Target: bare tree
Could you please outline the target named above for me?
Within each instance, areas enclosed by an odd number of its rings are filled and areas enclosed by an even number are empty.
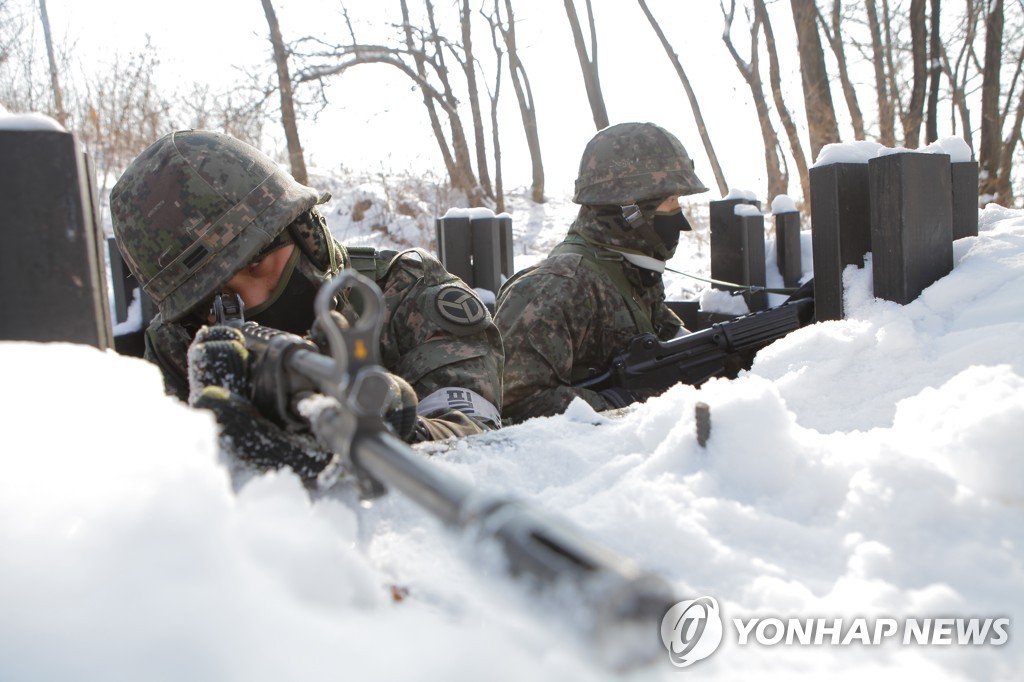
[[[462,66],[466,79],[468,96],[473,124],[478,173],[480,184],[485,194],[490,197],[494,198],[494,191],[491,186],[486,152],[485,133],[482,118],[478,88],[476,80],[476,60],[473,53],[471,23],[472,14],[470,8],[469,0],[462,0],[460,11],[460,20],[462,31],[462,55],[456,50],[452,50],[453,56]]]
[[[1017,101],[1015,109],[1016,113],[1008,135],[1002,146],[998,179],[995,186],[997,196],[1005,206],[1014,206],[1014,197],[1013,186],[1011,181],[1015,151],[1022,138],[1022,124],[1024,124],[1024,89],[1022,89]]]
[[[1002,61],[1004,6],[1003,0],[989,0],[985,25],[986,29],[981,110],[981,129],[979,163],[981,172],[980,189],[981,194],[997,194],[997,183],[1002,139],[1001,134],[1002,123],[999,110],[1000,80]]]
[[[495,0],[495,8],[494,15],[497,19],[498,29],[504,40],[509,62],[510,76],[518,101],[531,160],[532,175],[531,194],[532,200],[537,203],[544,203],[544,174],[535,103],[525,68],[519,56],[516,38],[514,13],[511,0],[504,0],[506,19],[502,22],[500,11],[499,0]]]
[[[809,207],[810,201],[809,170],[798,129],[786,104],[782,89],[781,73],[773,28],[764,0],[754,0],[755,11],[761,19],[762,29],[765,37],[766,51],[769,58],[769,80],[776,109],[787,135],[794,160],[799,176],[802,193],[806,206]]]
[[[68,113],[77,136],[91,158],[96,172],[98,193],[103,197],[108,193],[112,182],[134,158],[150,144],[173,127],[172,113],[174,106],[171,100],[156,83],[155,72],[159,62],[155,49],[149,43],[142,51],[125,57],[116,54],[108,71],[94,74],[84,74],[78,81],[74,109]]]
[[[50,25],[46,4],[46,0],[39,0],[39,11],[41,23],[43,28],[49,68],[50,81],[54,102],[55,119],[63,126],[67,126],[68,121],[67,112],[65,110],[56,57],[54,51]]]
[[[878,110],[879,132],[879,142],[888,147],[893,147],[895,143],[894,112],[888,85],[885,56],[888,50],[888,46],[883,44],[882,33],[876,6],[875,0],[865,0],[865,5],[869,26],[871,41],[871,62],[874,68],[876,101]]]
[[[957,117],[959,115],[960,127],[963,131],[963,137],[972,150],[974,149],[971,121],[971,114],[967,101],[969,82],[972,76],[970,65],[978,60],[974,52],[974,45],[980,13],[979,4],[976,0],[966,0],[965,9],[958,28],[961,34],[959,38],[959,48],[952,62],[942,41],[939,42],[939,54],[943,71],[947,78],[952,102],[950,126],[954,133],[958,130]]]
[[[927,30],[925,6],[925,0],[910,0],[910,20],[912,64],[912,85],[910,101],[903,113],[904,146],[908,148],[918,148],[920,140],[920,130],[923,118],[927,78]]]
[[[940,81],[942,73],[940,26],[940,0],[931,0],[930,5],[931,9],[930,16],[928,72],[929,86],[926,115],[926,145],[938,140],[938,108]]]
[[[490,103],[490,111],[495,177],[495,193],[496,211],[500,213],[505,211],[501,157],[501,148],[499,131],[498,106],[503,68],[504,52],[501,47],[499,40],[498,20],[495,16],[484,13],[482,8],[480,12],[488,24],[490,29],[492,46],[495,56],[495,81],[493,90],[488,88]]]
[[[758,118],[764,146],[764,154],[768,183],[768,196],[773,197],[788,193],[788,173],[785,167],[785,159],[771,119],[760,74],[759,59],[759,36],[761,28],[761,15],[755,11],[749,30],[750,36],[750,62],[745,62],[739,54],[732,42],[731,30],[734,19],[736,6],[735,0],[730,0],[730,8],[726,10],[724,3],[720,2],[725,22],[722,38],[737,68],[749,87]]]
[[[817,27],[815,0],[790,0],[797,38],[802,83],[811,147],[812,157],[816,158],[824,144],[839,142],[838,128],[823,52]]]
[[[644,0],[638,0],[640,6],[670,59],[687,95],[704,148],[713,170],[717,185],[722,196],[727,195],[729,190],[725,177],[712,143],[697,99],[689,80],[677,55],[668,41],[658,22],[652,14]]]
[[[565,9],[572,32],[575,46],[583,76],[584,82],[596,128],[600,130],[609,126],[609,120],[600,83],[597,59],[598,48],[596,30],[591,0],[586,0],[590,38],[590,52],[588,52],[573,0],[564,0]]]
[[[842,90],[850,115],[855,139],[860,140],[865,139],[865,132],[863,116],[859,103],[855,87],[849,75],[847,61],[842,36],[842,5],[841,0],[833,0],[830,23],[816,7],[818,20],[836,60]]]
[[[411,21],[407,0],[399,0],[403,23],[398,28],[401,35],[399,46],[362,43],[357,39],[352,23],[348,22],[350,41],[346,44],[329,44],[319,39],[307,38],[298,42],[313,48],[304,51],[297,47],[292,52],[310,63],[299,70],[296,79],[298,83],[322,83],[325,79],[342,74],[357,66],[371,64],[386,64],[398,70],[413,81],[421,95],[434,136],[453,187],[465,194],[470,205],[477,206],[482,202],[482,190],[475,176],[455,94],[449,79],[450,73],[445,64],[444,51],[452,48],[453,43],[440,34],[435,24],[432,1],[424,0],[428,24],[426,29],[417,28]],[[441,113],[446,117],[451,138],[450,144],[442,124]]]
[[[283,40],[278,20],[271,0],[261,0],[268,25],[277,74],[278,86],[280,95],[281,117],[286,139],[292,176],[301,184],[308,184],[308,176],[297,126],[291,77],[288,64],[288,53]]]

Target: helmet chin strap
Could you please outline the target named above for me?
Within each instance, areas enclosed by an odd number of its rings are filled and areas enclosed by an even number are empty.
[[[663,248],[667,248],[663,241],[637,204],[633,203],[620,207],[622,216],[629,228],[638,233],[651,248],[654,253]],[[661,263],[661,269],[657,272],[663,272],[665,262],[650,258],[654,263]],[[656,269],[651,267],[633,263],[648,269]]]

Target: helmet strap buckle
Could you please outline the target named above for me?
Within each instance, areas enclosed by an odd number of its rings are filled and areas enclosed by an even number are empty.
[[[644,217],[640,208],[636,203],[621,206],[622,217],[630,228],[636,230],[648,223],[645,217]]]

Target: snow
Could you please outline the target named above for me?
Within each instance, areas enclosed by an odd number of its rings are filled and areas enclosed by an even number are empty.
[[[756,205],[742,203],[736,205],[734,208],[734,215],[741,216],[764,216]]]
[[[668,579],[680,600],[712,595],[727,619],[723,645],[689,672],[704,679],[1016,680],[1024,664],[1015,631],[1024,605],[1024,212],[991,206],[980,212],[979,235],[954,242],[955,269],[905,307],[871,296],[871,261],[844,274],[847,318],[803,328],[762,351],[752,369],[733,381],[713,380],[699,390],[685,385],[617,414],[598,414],[580,401],[561,414],[467,439],[415,448],[442,471],[494,493],[515,495],[578,526],[593,538]],[[313,498],[288,471],[235,478],[217,450],[214,419],[164,396],[157,369],[141,360],[70,344],[0,343],[0,411],[4,416],[0,478],[0,680],[279,680],[283,679],[618,680],[579,634],[579,613],[538,599],[503,574],[497,559],[467,537],[458,537],[398,492],[364,508],[349,483]],[[766,618],[1012,618],[1010,642],[1004,645],[741,645],[731,619]],[[575,206],[514,204],[518,268],[539,259],[569,226]],[[705,277],[707,273],[707,227],[696,220],[670,265]],[[672,275],[665,285],[672,299],[688,291],[725,307],[743,300]],[[634,680],[679,680],[666,655],[628,674]],[[710,407],[711,436],[703,448],[694,436],[696,403]],[[804,232],[804,265],[810,269],[810,232]]]
[[[733,200],[735,199],[756,201],[756,195],[753,191],[734,188],[730,188],[728,194],[722,200]]]
[[[770,206],[772,214],[795,212],[799,211],[798,210],[793,199],[787,195],[778,195],[772,199]]]
[[[831,143],[823,146],[812,167],[817,167],[840,163],[866,164],[873,158],[895,154],[912,153],[949,154],[951,163],[973,161],[973,155],[966,141],[959,137],[951,136],[942,138],[920,149],[909,149],[901,147],[890,148],[873,141],[865,140],[846,143]]]
[[[493,210],[485,207],[466,208],[458,207],[449,207],[445,213],[442,219],[453,218],[467,218],[471,220],[476,220],[498,218],[511,218],[510,214],[506,212],[495,214]]]
[[[17,131],[46,131],[67,132],[55,119],[40,113],[31,113],[11,114],[4,108],[0,106],[0,130]]]

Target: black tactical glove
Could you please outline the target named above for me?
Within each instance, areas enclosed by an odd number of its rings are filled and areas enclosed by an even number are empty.
[[[250,392],[248,354],[241,332],[227,325],[201,328],[188,350],[189,382],[189,404],[196,408],[212,410],[221,428],[221,448],[243,461],[261,469],[276,469],[287,465],[303,479],[313,479],[332,460],[332,455],[319,449],[311,436],[287,432],[261,415],[248,399]]]

